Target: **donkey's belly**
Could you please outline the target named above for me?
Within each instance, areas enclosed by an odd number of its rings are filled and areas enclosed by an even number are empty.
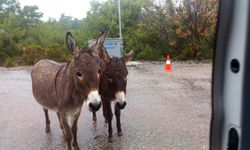
[[[58,72],[62,66],[61,64],[48,60],[41,60],[37,63],[36,63],[32,69],[31,73],[32,81],[32,86],[33,94],[37,102],[43,106],[45,108],[57,111],[58,109],[58,104],[57,97],[55,91],[55,84],[56,84],[55,80]]]

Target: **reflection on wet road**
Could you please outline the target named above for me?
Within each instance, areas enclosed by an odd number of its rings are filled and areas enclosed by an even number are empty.
[[[138,150],[142,149],[151,150],[160,150],[164,149],[169,150],[197,150],[208,149],[210,115],[211,103],[211,64],[173,64],[173,72],[168,73],[164,72],[164,63],[154,63],[144,62],[143,64],[127,68],[129,69],[127,96],[127,106],[121,113],[121,122],[124,135],[121,137],[117,136],[115,119],[113,119],[113,143],[109,144],[107,138],[108,134],[107,127],[102,116],[102,111],[97,112],[97,122],[93,123],[91,114],[84,104],[81,115],[78,122],[78,141],[81,149],[120,150]],[[61,130],[55,113],[50,110],[51,130],[50,134],[45,133],[45,120],[42,108],[33,98],[31,87],[30,68],[18,68],[10,69],[0,68],[0,150],[54,150],[67,149],[63,139],[63,135]]]

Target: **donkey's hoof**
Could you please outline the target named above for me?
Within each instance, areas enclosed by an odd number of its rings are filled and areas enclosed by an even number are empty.
[[[50,133],[51,132],[50,127],[46,127],[45,130],[46,133]]]
[[[75,150],[80,150],[80,148],[78,144],[79,143],[73,143],[72,146],[73,146]]]
[[[73,148],[76,150],[80,150],[80,147],[78,146]]]
[[[113,143],[113,138],[111,137],[109,137],[108,140],[109,143]]]
[[[72,150],[72,147],[68,147],[68,150]]]
[[[123,134],[122,130],[121,132],[120,130],[118,133],[118,136],[122,136]]]

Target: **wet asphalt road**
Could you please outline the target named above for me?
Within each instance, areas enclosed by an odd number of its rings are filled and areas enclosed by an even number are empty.
[[[82,149],[99,150],[139,150],[143,149],[148,150],[208,150],[209,138],[209,128],[211,112],[211,64],[177,63],[172,64],[173,72],[164,73],[164,63],[154,63],[144,62],[140,65],[127,67],[129,71],[127,93],[127,107],[122,111],[121,118],[121,122],[124,135],[120,137],[117,136],[115,121],[113,117],[113,143],[109,144],[107,138],[108,134],[107,127],[104,122],[101,109],[97,114],[97,122],[93,123],[91,114],[84,104],[78,124],[78,143]],[[34,100],[31,89],[30,68],[18,68],[10,69],[0,68],[0,150],[55,150],[66,149],[66,145],[55,113],[50,110],[51,130],[50,134],[45,133],[45,120],[43,111],[40,105]]]

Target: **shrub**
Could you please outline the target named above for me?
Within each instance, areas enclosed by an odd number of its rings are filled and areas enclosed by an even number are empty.
[[[57,61],[65,61],[64,54],[63,56],[63,52],[64,51],[60,50],[60,48],[59,44],[52,44],[50,45],[49,45],[47,49],[45,51],[46,58],[51,59]]]
[[[41,59],[45,58],[45,50],[41,47],[37,45],[29,45],[22,48],[22,56],[24,65],[34,65],[35,63]]]
[[[4,63],[4,67],[16,67],[20,65],[22,61],[21,57],[10,57],[6,58]]]

